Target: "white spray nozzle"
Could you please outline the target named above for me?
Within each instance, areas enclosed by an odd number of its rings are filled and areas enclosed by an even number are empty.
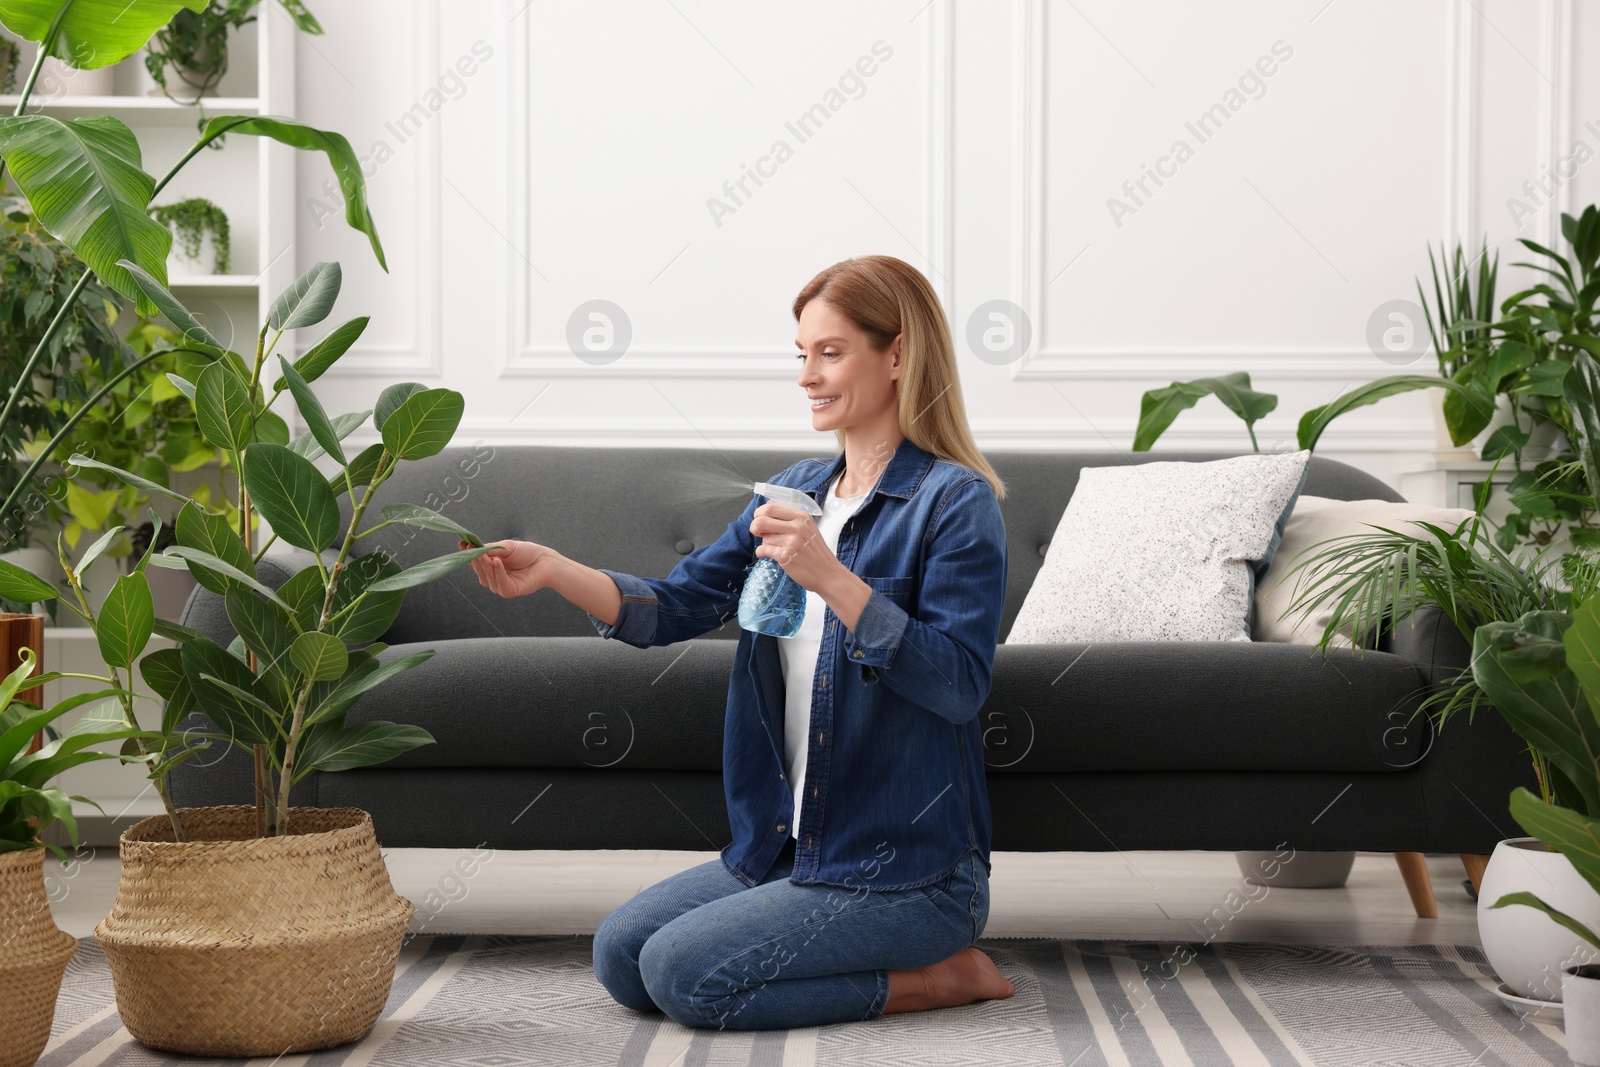
[[[752,489],[756,494],[766,496],[770,499],[803,511],[815,517],[823,513],[821,507],[805,492],[793,488],[766,482],[752,483]]]

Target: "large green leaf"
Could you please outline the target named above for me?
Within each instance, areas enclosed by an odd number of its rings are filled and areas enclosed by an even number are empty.
[[[382,506],[384,520],[452,534],[475,546],[482,546],[483,542],[473,533],[451,519],[427,508],[411,503],[396,503]]]
[[[42,42],[58,14],[64,11],[52,54],[82,69],[97,69],[123,60],[143,48],[155,31],[166,25],[182,7],[197,12],[205,10],[208,0],[0,0],[0,23],[26,41]]]
[[[44,579],[8,561],[0,560],[0,597],[21,604],[27,604],[54,599],[59,595],[59,591]]]
[[[89,566],[101,555],[115,537],[125,526],[119,524],[103,533],[97,540],[86,549],[79,561],[73,568],[73,575],[80,579]]]
[[[184,345],[209,349],[221,353],[225,348],[162,283],[129,258],[118,261],[118,266],[127,271],[136,286],[172,323],[182,335]]]
[[[276,740],[281,714],[269,714],[264,708],[271,708],[267,692],[243,663],[209,639],[185,643],[181,650],[184,672],[202,709],[239,743],[272,745]]]
[[[342,275],[338,262],[319,261],[305,271],[275,299],[269,312],[268,323],[275,330],[284,331],[316,324],[326,317],[336,300],[341,286]]]
[[[1207,395],[1214,395],[1246,422],[1247,429],[1275,408],[1278,401],[1277,395],[1253,391],[1247,372],[1237,372],[1226,375],[1199,379],[1188,382],[1175,382],[1165,388],[1150,390],[1143,394],[1133,446],[1134,451],[1147,451],[1182,411],[1193,407],[1198,400]]]
[[[1473,634],[1472,676],[1511,727],[1533,747],[1563,771],[1579,791],[1588,812],[1600,813],[1600,725],[1571,669],[1548,675],[1539,663],[1547,657],[1538,647],[1520,662],[1516,659],[1525,649],[1550,642],[1550,628],[1568,619],[1558,612],[1528,612],[1516,622],[1492,621],[1479,626]]]
[[[291,392],[307,424],[308,430],[325,452],[334,458],[341,467],[346,466],[346,459],[341,446],[339,437],[320,402],[302,377],[289,361],[280,355],[279,360]]]
[[[159,309],[118,262],[130,259],[164,284],[173,233],[146,213],[155,182],[143,169],[138,140],[125,124],[107,115],[65,120],[45,115],[0,116],[0,153],[43,227],[70,247],[98,276],[119,293],[135,301],[140,314],[153,317]]]
[[[335,329],[295,361],[295,367],[307,383],[314,381],[330,368],[352,345],[361,336],[369,321],[369,316],[362,316],[346,322]],[[285,379],[280,378],[273,384],[276,391],[286,387]]]
[[[389,385],[382,390],[375,404],[374,415],[374,427],[381,431],[388,418],[407,400],[414,394],[425,391],[427,387],[421,383],[413,382],[401,382]]]
[[[196,385],[195,410],[197,423],[206,440],[218,447],[238,452],[251,443],[252,406],[247,385],[226,362],[218,361],[207,368],[200,376]]]
[[[187,501],[184,507],[180,509],[175,526],[175,537],[179,545],[205,552],[224,561],[253,580],[257,577],[253,557],[245,547],[238,534],[224,517],[212,514],[193,501]],[[231,580],[207,570],[201,563],[189,559],[185,564],[198,583],[214,593],[225,594],[232,584]]]
[[[314,732],[307,737],[294,771],[294,781],[313,771],[340,771],[382,763],[405,752],[434,742],[432,735],[420,727],[384,721],[368,721],[339,729]]]
[[[333,635],[318,631],[309,631],[302,634],[294,640],[290,650],[290,658],[295,668],[302,674],[314,681],[335,680],[344,674],[348,663],[348,651],[343,642]]]
[[[491,549],[487,546],[464,550],[431,559],[405,570],[395,576],[379,579],[368,586],[369,591],[376,592],[405,589],[432,581],[462,566]]]
[[[225,594],[225,610],[237,633],[259,658],[258,676],[270,669],[286,677],[292,672],[292,666],[288,658],[290,649],[295,638],[288,621],[292,613],[250,593],[236,585]]]
[[[106,470],[128,485],[132,485],[149,493],[160,494],[184,503],[191,499],[187,496],[142,476],[75,452],[67,460],[68,464]]]
[[[236,116],[214,116],[201,132],[201,142],[208,142],[225,133],[237,133],[269,137],[294,148],[324,152],[334,170],[345,204],[345,216],[349,225],[366,234],[378,262],[387,271],[386,261],[367,202],[366,188],[360,161],[345,137],[337,133],[315,129],[291,119],[272,116]]]
[[[1509,806],[1512,816],[1527,832],[1552,846],[1565,855],[1574,868],[1596,891],[1600,893],[1600,821],[1568,808],[1547,804],[1524,787],[1518,786],[1512,792]]]
[[[95,629],[100,652],[107,665],[122,668],[133,666],[148,643],[154,626],[154,605],[147,577],[142,573],[119,575],[113,584],[97,617]]]
[[[261,593],[273,602],[283,607],[286,611],[290,609],[273,589],[239,568],[216,556],[198,549],[178,545],[167,548],[163,554],[185,560],[217,575],[235,580]]]
[[[1553,920],[1559,924],[1596,947],[1600,949],[1600,938],[1588,926],[1577,919],[1549,905],[1535,894],[1525,891],[1518,891],[1503,895],[1487,907],[1492,909],[1514,905],[1526,905],[1542,911]]]
[[[424,662],[435,654],[435,650],[427,649],[405,655],[387,663],[380,664],[375,657],[365,652],[351,654],[352,666],[320,703],[313,703],[313,711],[306,721],[318,721],[342,714],[362,695],[388,680]]]
[[[365,423],[366,419],[373,414],[371,410],[341,414],[331,418],[328,423],[336,440],[342,441],[351,433]],[[315,460],[326,453],[315,433],[309,432],[299,435],[287,442],[287,446],[306,459]],[[336,496],[344,481],[342,470],[337,475],[340,486],[335,488]],[[341,453],[341,466],[345,463]]]
[[[1298,426],[1299,448],[1313,450],[1321,434],[1333,419],[1351,410],[1377,402],[1393,395],[1424,388],[1442,387],[1450,390],[1445,399],[1446,415],[1450,414],[1451,396],[1457,396],[1474,418],[1481,417],[1481,422],[1456,443],[1470,439],[1485,426],[1493,415],[1494,401],[1479,391],[1441,377],[1424,375],[1402,375],[1388,377],[1365,383],[1340,396],[1329,404],[1308,410],[1302,417]],[[1456,433],[1458,426],[1451,424],[1452,434]]]
[[[347,643],[355,643],[380,637],[392,624],[403,606],[404,591],[372,592],[368,589],[374,581],[400,574],[401,569],[398,563],[380,550],[349,559],[336,587],[330,613],[328,632],[335,634]],[[353,608],[346,609],[352,602],[356,602]]]
[[[381,430],[383,443],[390,453],[400,459],[413,460],[435,455],[446,447],[458,426],[464,410],[464,398],[459,392],[446,388],[428,389],[412,394],[384,421]]]
[[[285,446],[258,442],[246,452],[242,466],[243,479],[251,500],[260,510],[276,534],[289,544],[318,553],[330,546],[338,535],[340,519],[337,501],[324,476],[314,465]]]

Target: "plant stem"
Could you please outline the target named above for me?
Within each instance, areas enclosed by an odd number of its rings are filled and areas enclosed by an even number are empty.
[[[163,775],[151,774],[151,779],[158,791],[172,827],[175,841],[180,842],[185,841],[181,820],[173,803]],[[121,683],[117,668],[108,664],[110,679],[119,693],[119,698],[123,706],[125,724],[135,730],[141,729],[133,704],[131,691],[125,690]],[[74,594],[85,616],[93,628],[95,617],[85,598],[77,574],[58,556]],[[142,757],[150,754],[143,738],[134,738]]]
[[[190,352],[196,350],[184,349],[172,349],[150,354],[143,357],[106,382],[98,392],[84,403],[47,444],[23,475],[3,504],[0,504],[0,515],[9,515],[18,495],[32,480],[37,471],[54,452],[63,438],[69,433],[80,419],[114,389],[117,384],[156,358],[177,351]],[[4,423],[5,415],[0,412],[0,424]],[[16,398],[17,392],[13,390],[12,399]]]
[[[371,500],[376,487],[385,474],[385,461],[391,457],[386,448],[381,452],[372,476],[361,501],[355,508],[338,556],[330,571],[324,603],[316,630],[323,631],[328,622],[338,580],[344,569],[347,556],[355,538],[355,531]],[[297,746],[302,731],[305,707],[311,683],[310,678],[295,707],[283,765],[279,801],[281,817],[286,820]]]
[[[57,13],[50,28],[44,38],[39,44],[34,64],[24,85],[12,117],[22,116],[42,68],[43,62],[47,58],[57,36],[61,22],[71,4],[64,4]],[[0,179],[3,179],[6,165],[4,159],[0,157]],[[1,190],[4,183],[0,183]]]

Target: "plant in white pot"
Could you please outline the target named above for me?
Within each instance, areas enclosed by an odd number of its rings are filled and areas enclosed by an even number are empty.
[[[1593,966],[1600,956],[1600,864],[1600,660],[1600,599],[1591,587],[1575,611],[1532,611],[1514,622],[1493,622],[1480,627],[1474,639],[1474,672],[1485,692],[1522,738],[1545,757],[1557,802],[1552,804],[1519,787],[1510,797],[1510,813],[1533,837],[1525,843],[1505,842],[1548,857],[1533,874],[1491,884],[1486,871],[1479,908],[1493,910],[1524,904],[1523,915],[1547,917],[1521,927],[1516,936],[1549,944],[1576,937],[1579,945],[1559,959],[1540,961],[1541,971],[1522,980],[1536,987],[1521,994],[1534,999],[1563,1000],[1570,1053],[1576,1064],[1600,1064],[1600,969]]]
[[[152,206],[150,215],[173,231],[174,247],[171,257],[173,265],[182,269],[182,273],[203,275],[228,273],[230,266],[230,232],[228,218],[219,206],[204,197],[189,197],[170,204]]]

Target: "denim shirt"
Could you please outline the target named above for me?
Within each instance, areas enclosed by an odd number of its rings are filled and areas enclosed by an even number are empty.
[[[729,872],[751,887],[761,884],[800,820],[790,883],[882,891],[910,888],[942,880],[974,848],[989,871],[992,829],[978,714],[990,691],[1007,577],[1007,544],[1000,508],[988,481],[967,466],[937,457],[903,437],[870,494],[840,531],[836,557],[872,589],[853,631],[827,607],[813,681],[804,798],[796,813],[783,759],[785,689],[777,637],[740,630],[727,699],[722,767],[733,841],[720,852]],[[641,648],[677,643],[737,620],[738,602],[757,542],[748,528],[764,497],[756,495],[716,541],[687,554],[663,580],[604,569],[623,595],[615,624],[589,616],[600,634]],[[844,453],[831,460],[803,459],[767,481],[803,490],[817,500],[844,465]]]

